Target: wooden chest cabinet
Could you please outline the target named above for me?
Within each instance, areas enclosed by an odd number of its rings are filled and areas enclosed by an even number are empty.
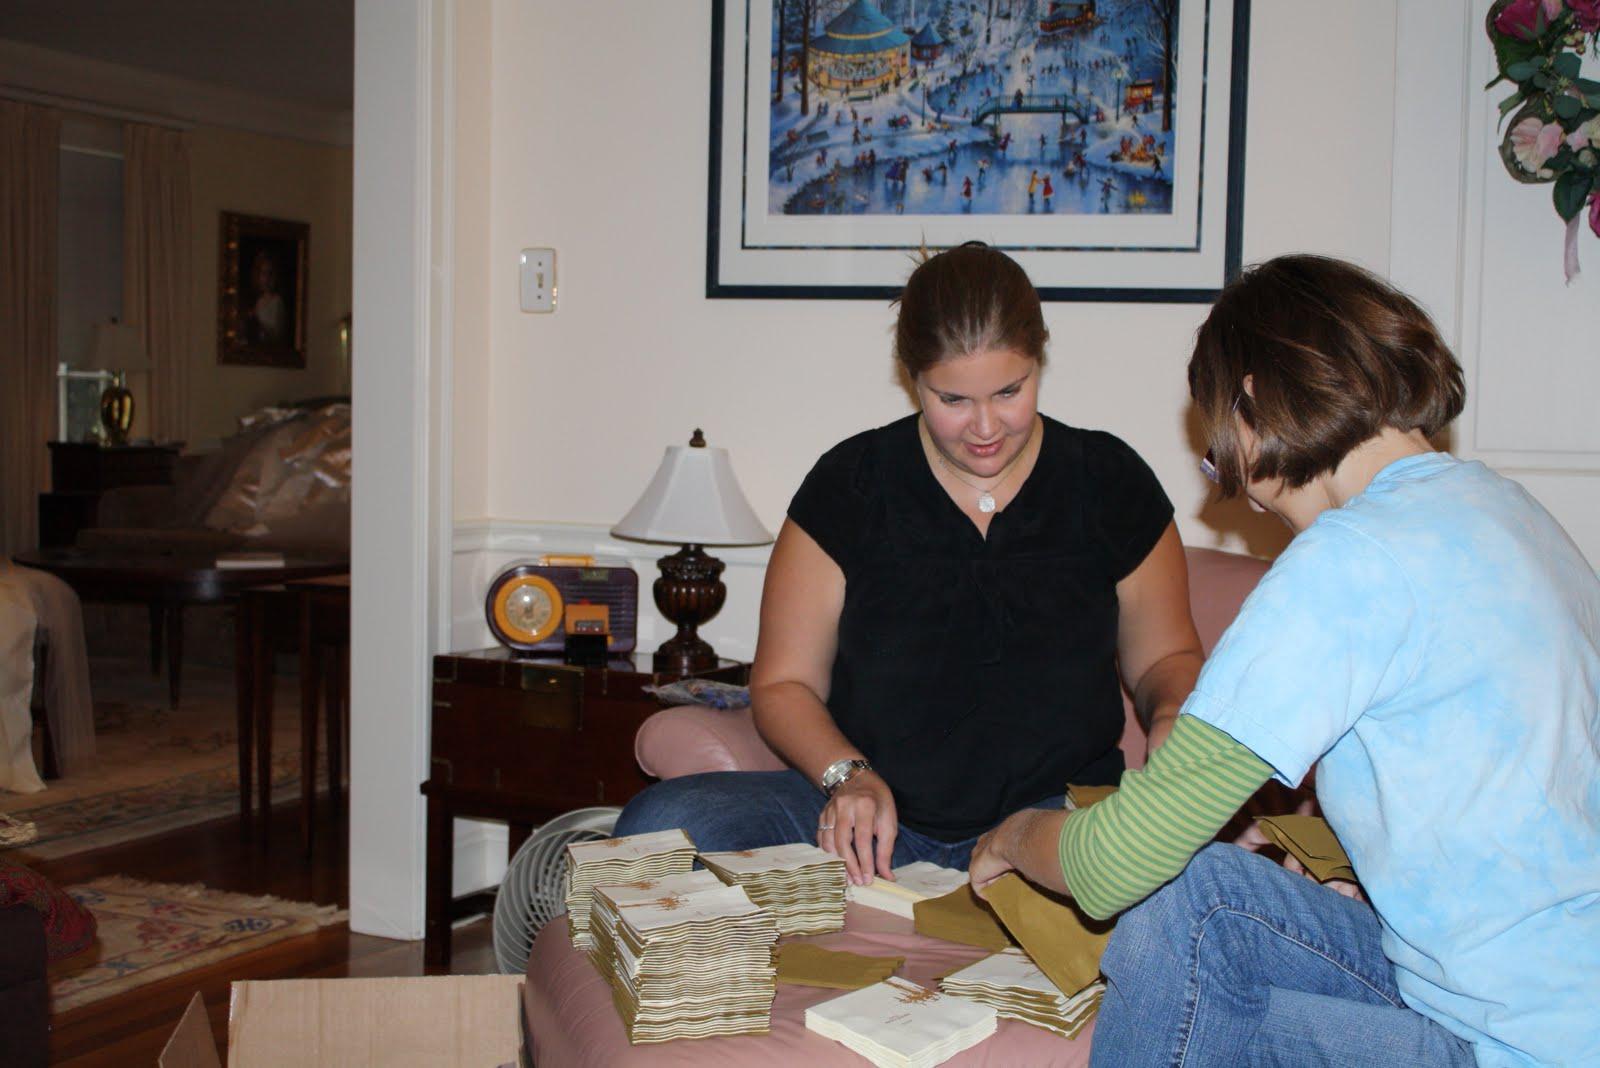
[[[514,851],[534,825],[572,809],[597,805],[621,806],[650,783],[634,761],[633,737],[644,720],[664,706],[643,688],[671,681],[679,676],[654,673],[649,652],[614,658],[603,668],[569,666],[557,658],[520,658],[502,648],[436,656],[434,663],[430,777],[421,789],[428,799],[426,957],[429,964],[448,963],[450,922],[488,904],[481,900],[451,901],[454,825],[456,817],[501,819],[511,824],[510,847]],[[748,664],[724,659],[716,669],[695,676],[739,685],[748,682]]]
[[[184,443],[108,446],[95,444],[53,441],[48,443],[51,460],[51,492],[39,494],[39,542],[42,547],[67,547],[74,544],[78,531],[96,524],[99,499],[105,491],[124,486],[173,484],[175,467]]]

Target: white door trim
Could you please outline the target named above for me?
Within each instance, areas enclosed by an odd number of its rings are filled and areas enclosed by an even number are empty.
[[[424,805],[417,786],[427,776],[430,662],[448,620],[448,528],[448,229],[441,198],[449,189],[450,158],[444,149],[449,104],[452,0],[356,0],[353,200],[354,467],[352,517],[350,893],[352,931],[413,940],[423,935]]]

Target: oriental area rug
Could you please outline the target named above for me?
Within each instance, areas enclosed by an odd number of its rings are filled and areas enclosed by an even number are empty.
[[[348,913],[338,908],[213,890],[203,887],[142,882],[117,875],[66,888],[66,892],[94,915],[99,929],[94,947],[50,968],[51,1010],[57,1014],[167,978],[345,921]]]
[[[237,814],[238,808],[238,767],[234,685],[231,669],[201,664],[185,672],[181,705],[176,709],[167,708],[164,679],[151,676],[146,664],[93,661],[97,763],[93,771],[48,781],[46,790],[30,796],[0,792],[0,811],[33,827],[33,838],[16,855],[21,861],[54,859]],[[277,678],[273,738],[273,795],[275,802],[299,798],[299,693],[293,675]]]

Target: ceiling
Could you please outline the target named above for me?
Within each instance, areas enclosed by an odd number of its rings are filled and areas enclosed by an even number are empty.
[[[332,111],[350,111],[353,97],[353,0],[22,0],[0,0],[0,38]]]

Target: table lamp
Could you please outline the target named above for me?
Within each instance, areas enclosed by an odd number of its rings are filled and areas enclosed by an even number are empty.
[[[759,521],[739,487],[726,449],[708,447],[701,430],[695,429],[688,446],[670,446],[649,485],[632,509],[610,532],[616,537],[639,541],[683,544],[682,550],[659,559],[660,576],[653,585],[654,601],[664,617],[677,626],[677,632],[654,653],[654,671],[683,675],[716,667],[718,660],[712,646],[697,635],[697,627],[713,618],[725,602],[726,588],[720,577],[725,564],[705,552],[703,546],[759,545],[773,542],[773,536]]]
[[[113,372],[115,382],[101,393],[100,417],[109,444],[126,445],[135,413],[133,397],[126,387],[126,374],[131,371],[148,371],[150,367],[140,328],[127,324],[121,324],[114,320],[95,326],[94,341],[86,370]]]

